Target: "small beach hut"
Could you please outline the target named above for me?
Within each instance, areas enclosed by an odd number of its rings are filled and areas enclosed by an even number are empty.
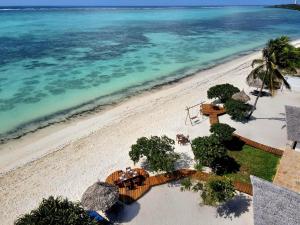
[[[243,89],[241,92],[235,93],[236,94],[232,95],[232,99],[246,103],[246,102],[250,101],[250,98],[244,91]]]
[[[85,209],[89,210],[100,211],[106,211],[108,210],[118,202],[119,196],[119,191],[117,186],[102,182],[96,182],[96,183],[89,187],[84,193],[81,200],[81,203]]]

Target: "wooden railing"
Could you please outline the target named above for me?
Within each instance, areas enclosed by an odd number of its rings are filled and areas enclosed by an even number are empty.
[[[165,184],[169,182],[181,179],[186,177],[190,177],[193,179],[206,182],[207,180],[213,176],[214,175],[212,175],[208,173],[194,170],[190,169],[182,169],[175,171],[172,173],[166,173],[150,177],[149,180],[150,186],[155,186]],[[245,193],[249,195],[252,195],[252,185],[250,184],[237,181],[234,181],[233,183],[236,190]]]
[[[244,137],[237,134],[234,134],[234,136],[238,138],[246,144],[250,146],[264,151],[281,157],[283,154],[283,150],[279,149],[269,146],[259,143]]]

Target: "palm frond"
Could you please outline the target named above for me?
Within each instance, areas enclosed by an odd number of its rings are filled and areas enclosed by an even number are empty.
[[[262,71],[263,73],[264,67],[264,65],[261,65],[257,67],[251,71],[251,73],[247,76],[246,80],[248,84],[252,82],[254,80],[258,78],[259,78],[259,73],[260,75]]]
[[[264,61],[263,59],[254,59],[252,62],[251,66],[253,67],[257,64],[261,65],[262,63],[263,65]]]
[[[284,86],[288,89],[291,89],[291,86],[290,85],[284,77],[282,73],[279,71],[281,70],[275,69],[273,72],[277,79],[283,82]]]
[[[286,71],[289,73],[293,74],[297,74],[298,72],[296,68],[294,67],[290,67],[285,70]]]
[[[271,70],[275,70],[277,67],[277,66],[274,62],[270,61],[269,60],[269,64],[268,68]]]

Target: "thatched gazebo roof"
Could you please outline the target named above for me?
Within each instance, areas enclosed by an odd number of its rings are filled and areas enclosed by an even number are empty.
[[[89,210],[100,211],[106,211],[109,209],[118,201],[119,197],[119,190],[117,186],[102,182],[96,182],[96,183],[89,187],[82,196],[81,203],[83,207]]]
[[[257,88],[261,88],[261,87],[263,83],[261,79],[257,78],[255,79],[251,79],[247,80],[248,85],[251,87]]]
[[[250,101],[250,98],[244,91],[243,89],[241,92],[235,93],[236,94],[232,95],[232,99],[246,103],[246,102]]]

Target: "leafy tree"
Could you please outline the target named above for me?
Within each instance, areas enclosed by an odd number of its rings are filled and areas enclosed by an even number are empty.
[[[231,99],[227,101],[226,100],[225,106],[227,114],[229,114],[233,120],[240,121],[244,121],[251,110],[252,108],[252,106],[248,104],[235,100]]]
[[[81,207],[79,203],[74,203],[68,200],[69,199],[64,199],[60,197],[55,198],[51,196],[47,199],[43,199],[38,208],[33,210],[28,214],[23,215],[23,216],[16,220],[15,225],[75,225],[95,225],[100,224],[95,220],[91,219],[85,210]]]
[[[220,102],[224,103],[229,99],[231,99],[232,95],[241,91],[236,87],[230,84],[226,83],[226,84],[217,85],[212,87],[207,91],[207,95],[209,99],[217,98],[221,101]]]
[[[201,196],[205,205],[208,205],[215,206],[219,204],[227,201],[233,198],[235,194],[235,190],[232,181],[226,178],[216,177],[212,177],[209,181],[205,183]]]
[[[142,137],[137,140],[137,143],[131,146],[131,150],[129,153],[130,158],[136,164],[142,157],[146,157],[149,164],[150,170],[155,172],[164,171],[170,172],[174,170],[175,166],[175,162],[179,159],[179,154],[174,152],[174,147],[175,141],[165,136],[160,137],[156,136],[152,136],[151,138]]]
[[[285,37],[282,37],[274,40],[270,40],[267,44],[267,46],[263,49],[262,53],[263,57],[260,59],[255,59],[252,63],[252,67],[256,66],[251,72],[248,76],[247,79],[248,84],[252,83],[252,81],[256,79],[261,79],[262,83],[259,94],[258,94],[253,107],[250,114],[249,114],[248,118],[250,118],[256,108],[257,103],[262,91],[265,86],[267,86],[271,94],[274,95],[275,91],[278,87],[278,83],[283,84],[286,88],[290,89],[290,85],[285,79],[283,75],[282,70],[287,70],[296,72],[295,63],[289,63],[290,59],[291,52],[288,47],[289,39]],[[299,57],[294,54],[293,53],[294,57]]]
[[[200,137],[199,137],[193,140],[192,143],[192,148],[196,161],[202,165],[211,167],[213,165],[214,161],[225,156],[226,156],[227,151],[223,144],[222,144],[217,136],[213,135],[210,136]]]
[[[232,127],[227,124],[220,123],[216,123],[216,124],[211,125],[210,132],[217,136],[221,142],[228,141],[232,140],[232,137],[233,133],[236,129]]]

